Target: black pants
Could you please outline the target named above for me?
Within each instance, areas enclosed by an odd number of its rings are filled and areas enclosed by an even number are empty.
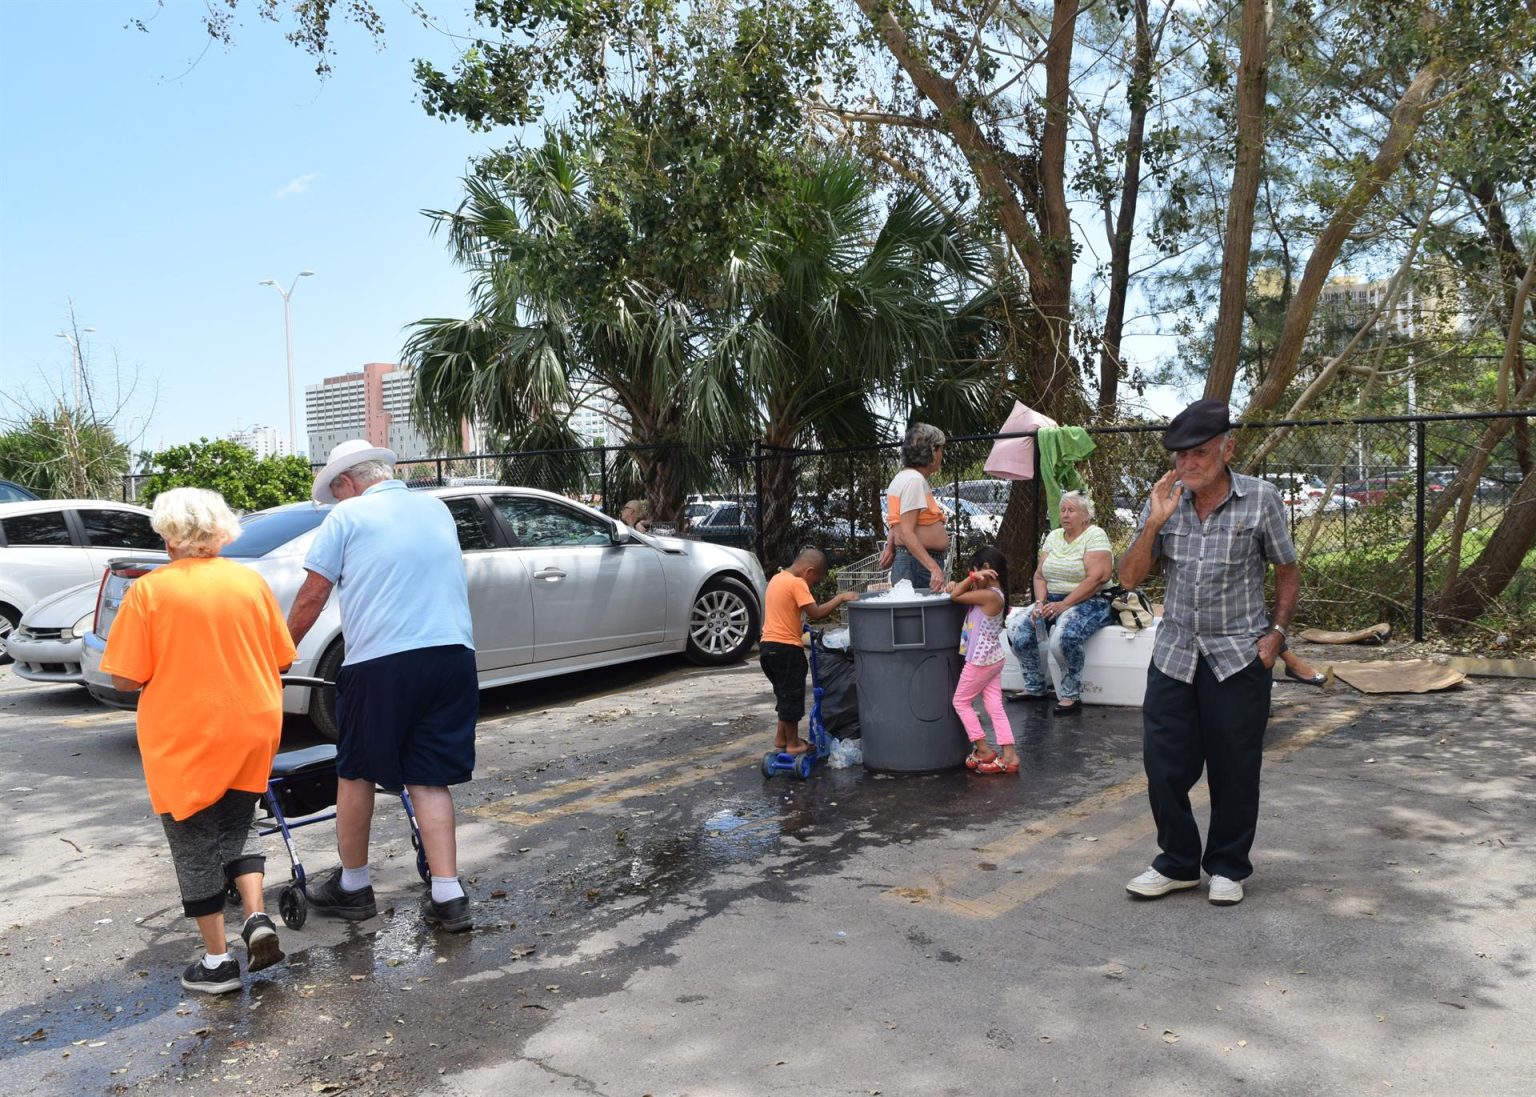
[[[1256,833],[1262,751],[1273,679],[1259,659],[1221,683],[1203,657],[1198,658],[1194,683],[1186,684],[1150,666],[1144,706],[1144,761],[1150,801],[1161,851],[1152,866],[1172,879],[1198,880],[1202,866],[1207,873],[1241,881],[1253,873],[1249,855]],[[1210,824],[1203,859],[1199,833],[1188,795],[1205,768],[1212,806]]]

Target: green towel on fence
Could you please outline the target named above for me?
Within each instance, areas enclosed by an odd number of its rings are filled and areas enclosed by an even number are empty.
[[[1067,490],[1088,490],[1076,467],[1077,463],[1087,458],[1096,449],[1096,444],[1083,428],[1070,426],[1040,429],[1036,438],[1039,449],[1041,475],[1047,494],[1047,511],[1049,524],[1052,529],[1060,526],[1059,508],[1060,496]]]

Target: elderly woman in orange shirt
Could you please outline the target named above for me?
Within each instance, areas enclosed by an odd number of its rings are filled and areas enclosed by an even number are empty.
[[[155,501],[150,524],[166,543],[170,562],[138,580],[129,590],[111,630],[102,666],[122,691],[142,691],[137,713],[137,735],[152,807],[161,816],[178,879],[185,914],[195,919],[207,953],[184,971],[181,982],[185,989],[218,995],[241,989],[240,965],[228,952],[223,901],[230,881],[239,892],[245,916],[241,932],[252,973],[284,959],[274,925],[263,909],[264,856],[251,828],[257,802],[265,790],[282,728],[280,675],[297,657],[282,613],[267,583],[255,572],[217,554],[241,532],[237,520],[218,493],[182,487],[162,493]]]

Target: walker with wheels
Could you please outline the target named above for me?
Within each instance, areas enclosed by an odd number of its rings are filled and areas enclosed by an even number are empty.
[[[830,752],[830,740],[825,728],[821,712],[823,689],[820,683],[817,652],[822,638],[821,632],[806,625],[804,631],[809,637],[809,661],[813,700],[808,718],[808,739],[811,749],[799,754],[776,750],[767,752],[762,759],[761,770],[766,780],[780,773],[790,772],[803,781],[810,777],[816,766],[825,762]]]
[[[260,837],[281,833],[291,862],[291,882],[283,887],[278,896],[278,910],[286,927],[299,930],[307,920],[307,877],[291,833],[293,829],[334,819],[337,792],[336,745],[328,744],[281,752],[274,759],[265,795],[265,811],[274,824],[257,829]],[[430,882],[430,872],[409,792],[406,788],[384,790],[399,795],[409,823],[417,870],[423,882]],[[323,679],[284,675],[282,685],[330,688],[335,684]]]

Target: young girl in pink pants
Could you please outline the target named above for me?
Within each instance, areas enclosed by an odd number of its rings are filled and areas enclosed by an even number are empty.
[[[972,556],[969,575],[948,587],[953,602],[969,607],[962,635],[962,651],[966,660],[952,701],[974,749],[966,759],[966,767],[983,774],[1019,773],[1020,766],[1009,721],[1004,708],[1001,681],[1005,656],[1002,634],[1006,605],[1006,561],[1001,551],[991,546],[983,546]],[[973,702],[980,694],[998,745],[996,750],[988,744]]]

